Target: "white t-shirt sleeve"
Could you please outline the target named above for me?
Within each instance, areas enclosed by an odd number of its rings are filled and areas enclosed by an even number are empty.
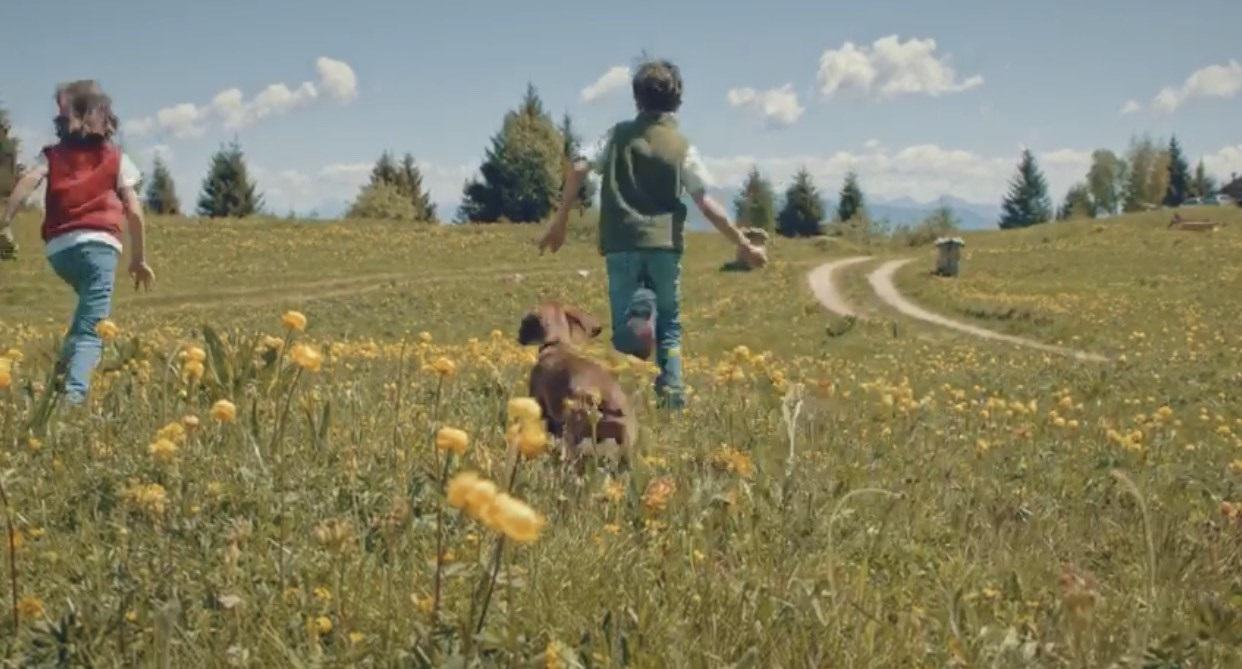
[[[142,181],[142,174],[140,170],[127,154],[122,154],[121,159],[120,168],[118,173],[117,188],[119,190],[126,188],[135,188]]]
[[[688,150],[684,159],[682,169],[682,181],[684,190],[692,196],[697,196],[702,194],[714,184],[714,180],[696,148],[692,145]]]

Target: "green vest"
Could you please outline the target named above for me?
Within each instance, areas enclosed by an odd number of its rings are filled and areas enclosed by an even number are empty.
[[[600,249],[603,254],[648,249],[667,249],[681,251],[687,210],[682,200],[682,169],[690,144],[678,131],[676,119],[671,114],[656,114],[643,112],[633,119],[614,126],[603,163],[600,209]]]

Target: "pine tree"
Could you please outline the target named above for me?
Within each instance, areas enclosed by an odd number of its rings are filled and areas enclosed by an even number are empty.
[[[567,166],[582,158],[581,138],[575,132],[570,115],[566,112],[563,117],[559,130],[563,138],[563,155]],[[578,209],[584,211],[592,206],[595,194],[595,184],[590,178],[582,180],[577,196]]]
[[[146,189],[146,208],[155,214],[168,215],[179,215],[181,211],[181,206],[176,194],[174,181],[164,162],[157,156],[154,162],[151,180]]]
[[[1078,183],[1071,187],[1067,193],[1064,201],[1057,214],[1059,220],[1077,219],[1094,217],[1097,206],[1092,200],[1090,190],[1086,183]]]
[[[17,180],[18,172],[17,157],[19,153],[19,147],[18,140],[10,135],[11,131],[7,111],[0,107],[0,200],[6,199],[11,192]]]
[[[1126,179],[1126,163],[1110,150],[1101,149],[1093,152],[1092,163],[1087,176],[1087,184],[1094,207],[1093,216],[1117,214],[1124,198]]]
[[[846,176],[840,195],[837,211],[837,217],[839,221],[844,222],[849,221],[865,210],[864,196],[858,184],[856,173],[851,171]]]
[[[407,221],[425,220],[406,190],[397,184],[380,181],[374,184],[367,184],[362,188],[347,214],[347,218]]]
[[[1191,190],[1194,197],[1205,198],[1215,193],[1218,187],[1215,181],[1206,171],[1204,163],[1201,159],[1196,168],[1195,174]]]
[[[243,153],[235,139],[232,143],[223,146],[212,156],[208,174],[202,185],[202,190],[198,202],[199,215],[211,217],[245,217],[257,213],[262,205],[262,196],[256,193],[256,185],[249,177]]]
[[[775,208],[773,188],[770,182],[761,175],[756,167],[752,167],[740,192],[734,201],[735,217],[740,225],[772,231],[775,221]]]
[[[1191,181],[1189,168],[1176,137],[1172,135],[1168,150],[1168,181],[1162,202],[1167,206],[1175,207],[1179,206],[1190,197]]]
[[[370,185],[389,184],[398,184],[400,177],[400,173],[396,164],[392,156],[388,151],[384,151],[372,170],[370,177]]]
[[[803,167],[795,176],[794,181],[786,191],[784,204],[777,219],[778,233],[786,237],[811,236],[821,233],[824,216],[824,204],[808,172]]]
[[[423,177],[412,155],[407,152],[403,157],[396,183],[410,200],[415,212],[415,220],[429,222],[436,222],[436,209],[435,204],[431,202],[430,195],[423,187]]]
[[[1001,229],[1019,228],[1046,222],[1052,217],[1052,204],[1047,192],[1046,180],[1037,165],[1034,157],[1029,149],[1023,151],[1016,175],[1010,184],[1010,189],[1002,204]]]
[[[472,179],[465,184],[459,215],[462,219],[474,222],[493,222],[503,219],[515,222],[540,222],[551,213],[562,182],[562,163],[564,159],[564,141],[545,109],[534,87],[529,85],[526,96],[518,108],[506,114],[500,131],[493,137],[480,170],[481,179]]]

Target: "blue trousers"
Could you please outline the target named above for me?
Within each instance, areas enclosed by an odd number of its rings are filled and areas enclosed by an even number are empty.
[[[92,374],[102,354],[102,341],[96,332],[96,324],[109,317],[119,253],[115,248],[102,243],[90,242],[68,248],[49,257],[52,268],[78,295],[78,303],[62,348],[60,366],[65,374],[65,393],[67,401],[72,404],[82,404],[86,398]]]
[[[656,381],[656,391],[662,404],[671,408],[680,408],[684,403],[684,389],[681,350],[682,328],[680,320],[680,286],[681,252],[666,250],[641,250],[637,251],[608,253],[605,257],[608,277],[613,346],[625,352],[630,334],[627,330],[628,312],[638,290],[645,287],[655,295],[656,323],[655,331],[657,359],[661,372]]]

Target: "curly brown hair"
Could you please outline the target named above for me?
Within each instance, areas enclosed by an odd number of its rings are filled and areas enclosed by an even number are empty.
[[[648,60],[640,65],[633,79],[632,86],[635,101],[640,111],[655,112],[675,112],[680,108],[682,100],[683,84],[679,69],[676,65],[666,60]]]
[[[57,136],[61,141],[98,142],[110,140],[117,130],[119,122],[112,110],[111,98],[105,94],[97,82],[90,80],[79,80],[59,85],[56,90],[55,98],[58,108],[58,114],[54,122]]]

